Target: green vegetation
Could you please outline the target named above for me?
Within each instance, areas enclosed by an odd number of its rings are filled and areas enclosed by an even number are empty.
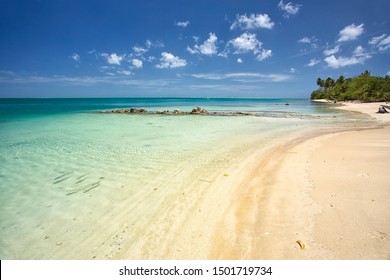
[[[346,79],[341,75],[336,81],[329,77],[325,80],[318,78],[316,82],[319,87],[319,89],[312,92],[311,99],[326,99],[342,101],[358,100],[364,102],[375,102],[390,101],[390,78],[387,74],[385,77],[371,76],[370,72],[367,70],[356,77]]]

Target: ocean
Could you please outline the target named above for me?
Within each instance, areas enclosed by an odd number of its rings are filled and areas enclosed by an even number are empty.
[[[370,121],[360,115],[334,109],[332,105],[316,103],[306,99],[271,99],[155,98],[109,98],[103,99],[0,99],[0,259],[108,259],[121,257],[120,251],[136,249],[141,252],[143,245],[138,242],[140,236],[148,233],[151,226],[168,213],[183,211],[197,202],[183,196],[198,188],[205,188],[219,176],[228,176],[227,170],[259,149],[266,149],[290,133],[314,129],[325,130],[362,125],[361,120]],[[252,112],[258,116],[170,115],[151,115],[103,114],[99,112],[119,108],[144,108],[150,111],[178,109],[189,112],[194,106],[199,106],[211,112]],[[151,238],[151,242],[162,242]]]

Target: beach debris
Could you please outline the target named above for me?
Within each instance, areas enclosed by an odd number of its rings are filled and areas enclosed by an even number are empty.
[[[390,109],[390,106],[384,105],[380,105],[377,112],[378,113],[383,114],[388,113],[390,112],[386,109]]]
[[[226,177],[230,175],[227,173],[222,174]]]
[[[300,245],[301,250],[304,250],[305,249],[305,245],[301,240],[297,240],[296,243],[298,243],[299,247]]]
[[[56,242],[56,245],[59,246],[63,245],[63,243],[61,242]]]

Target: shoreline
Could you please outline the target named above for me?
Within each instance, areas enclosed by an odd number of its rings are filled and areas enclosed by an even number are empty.
[[[368,114],[375,119],[382,128],[360,129],[310,136],[289,141],[272,149],[268,155],[264,155],[254,172],[242,180],[232,201],[230,209],[224,215],[224,219],[219,225],[220,229],[215,231],[213,247],[209,256],[212,259],[390,259],[390,207],[390,192],[387,175],[387,162],[390,157],[390,114],[375,114],[378,103],[368,104],[349,104],[339,109]],[[305,249],[301,250],[298,240],[305,244]],[[238,190],[246,187],[245,191]]]

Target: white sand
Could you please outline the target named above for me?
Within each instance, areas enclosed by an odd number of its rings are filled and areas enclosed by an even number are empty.
[[[235,195],[230,198],[230,206],[216,228],[209,257],[220,259],[390,259],[390,179],[389,175],[390,145],[390,126],[382,129],[343,132],[315,137],[308,140],[299,138],[276,146],[265,154],[257,155],[258,161],[256,167],[243,174],[236,188]],[[349,104],[347,108],[377,117],[374,113],[380,104]],[[378,117],[381,123],[388,122],[387,115]],[[306,245],[303,251],[298,244],[298,239]]]

